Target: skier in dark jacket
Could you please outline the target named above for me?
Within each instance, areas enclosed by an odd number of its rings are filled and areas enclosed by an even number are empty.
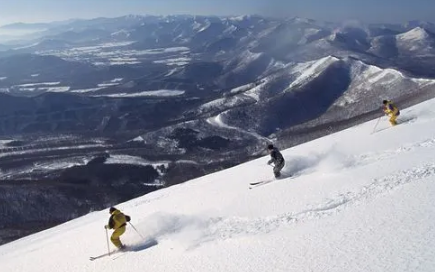
[[[125,233],[127,222],[131,221],[129,216],[124,214],[119,210],[114,207],[111,207],[109,211],[111,215],[109,220],[108,225],[105,226],[106,229],[114,229],[114,231],[112,235],[111,236],[111,242],[119,249],[123,249],[126,247],[122,243],[120,239],[120,236]]]
[[[278,149],[271,144],[269,144],[267,148],[271,158],[268,162],[269,166],[272,162],[274,164],[273,173],[274,171],[275,178],[277,178],[281,176],[280,170],[281,171],[285,164],[285,161],[282,155]]]

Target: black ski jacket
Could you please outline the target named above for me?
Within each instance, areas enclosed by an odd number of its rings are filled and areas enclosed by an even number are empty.
[[[282,164],[284,161],[284,159],[282,155],[279,150],[275,147],[270,154],[271,158],[268,162],[270,165],[270,163],[274,163],[276,165]]]

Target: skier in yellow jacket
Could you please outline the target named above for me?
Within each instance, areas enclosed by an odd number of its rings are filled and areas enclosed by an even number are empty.
[[[114,207],[111,207],[109,211],[111,215],[107,225],[104,227],[107,229],[114,229],[114,231],[112,235],[111,236],[111,242],[119,249],[123,249],[126,247],[122,243],[120,239],[120,236],[125,232],[127,223],[131,220],[130,216],[124,214],[119,210]]]
[[[397,121],[396,120],[400,113],[399,109],[390,101],[388,100],[383,100],[383,106],[384,104],[383,110],[387,116],[388,115],[390,117],[389,121],[393,127],[394,126],[397,125]]]

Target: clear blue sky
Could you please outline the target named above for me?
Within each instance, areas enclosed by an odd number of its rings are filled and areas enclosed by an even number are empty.
[[[403,22],[414,19],[431,21],[435,21],[435,0],[297,0],[0,0],[0,25],[12,22],[35,22],[59,20],[74,18],[88,18],[104,16],[111,17],[129,14],[181,14],[216,15],[259,14],[271,16],[295,16],[332,21],[353,19],[371,22]]]

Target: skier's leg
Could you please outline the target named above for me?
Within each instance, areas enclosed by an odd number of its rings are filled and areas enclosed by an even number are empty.
[[[389,123],[390,122],[392,126],[398,125],[397,124],[397,120],[396,122],[397,116],[397,115],[393,113],[390,115]]]
[[[120,236],[125,232],[126,228],[125,226],[119,228],[114,231],[111,237],[111,241],[117,248],[121,248],[122,246],[122,244],[120,240]]]
[[[275,177],[277,178],[281,176],[280,170],[281,171],[285,164],[284,160],[282,163],[275,165],[273,170],[274,172]]]

